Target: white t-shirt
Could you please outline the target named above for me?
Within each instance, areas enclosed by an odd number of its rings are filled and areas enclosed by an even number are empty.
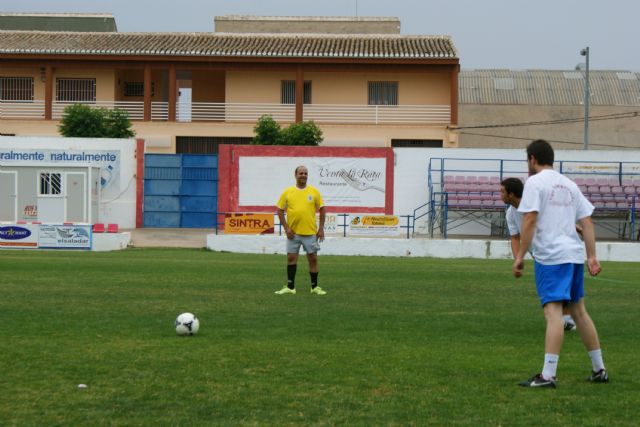
[[[511,237],[520,234],[520,229],[521,231],[523,213],[519,212],[514,206],[510,205],[507,210],[506,214],[506,218],[507,226]]]
[[[585,251],[583,243],[578,235],[575,226],[576,221],[591,216],[594,207],[584,196],[574,182],[552,169],[545,169],[535,175],[529,177],[525,184],[522,198],[518,209],[519,213],[538,212],[536,227],[530,249],[536,261],[544,265],[552,265],[568,263],[583,264],[585,259]]]

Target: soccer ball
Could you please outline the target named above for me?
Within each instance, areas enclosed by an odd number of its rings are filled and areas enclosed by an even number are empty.
[[[187,312],[181,314],[176,318],[175,323],[175,327],[177,335],[193,335],[197,333],[199,329],[199,320],[194,314]]]

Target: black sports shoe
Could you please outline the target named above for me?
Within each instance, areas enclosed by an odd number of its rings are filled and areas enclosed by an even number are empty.
[[[587,381],[597,383],[607,383],[609,382],[609,378],[607,373],[605,369],[602,369],[596,372],[592,372],[591,376],[587,378]]]
[[[523,387],[539,387],[556,388],[556,378],[554,377],[551,379],[544,379],[541,374],[538,374],[526,381],[519,382],[519,385]]]

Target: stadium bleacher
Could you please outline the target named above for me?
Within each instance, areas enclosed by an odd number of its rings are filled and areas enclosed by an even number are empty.
[[[486,222],[486,218],[493,213],[504,215],[506,207],[500,196],[500,182],[507,177],[519,177],[524,183],[527,175],[525,161],[515,166],[518,161],[494,159],[431,159],[429,169],[431,222],[438,222],[446,237],[447,221],[458,220]],[[616,218],[624,223],[618,229],[631,230],[624,232],[634,236],[636,218],[640,217],[640,175],[636,172],[639,166],[625,163],[616,164],[617,171],[613,173],[611,164],[600,162],[577,162],[558,162],[560,171],[565,167],[573,172],[562,172],[575,182],[586,197],[595,207],[593,217]],[[495,168],[489,167],[493,163],[497,164]],[[430,226],[433,234],[434,224]],[[456,211],[458,216],[451,217]],[[449,170],[449,164],[453,165]],[[598,170],[602,165],[602,171]]]

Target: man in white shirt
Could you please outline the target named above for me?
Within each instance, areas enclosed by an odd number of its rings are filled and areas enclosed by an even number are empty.
[[[506,212],[506,222],[510,237],[510,245],[514,259],[516,258],[520,245],[520,232],[522,224],[523,213],[517,211],[521,200],[524,186],[522,181],[518,178],[511,177],[501,180],[501,197],[503,202],[509,206]],[[565,331],[571,331],[576,329],[575,323],[569,312],[568,306],[563,306],[563,323]],[[578,233],[582,234],[581,228],[578,228]]]
[[[521,277],[524,266],[524,256],[530,248],[534,259],[536,286],[547,324],[545,339],[545,358],[542,372],[519,384],[526,387],[556,387],[556,371],[564,336],[562,309],[564,305],[568,306],[592,363],[592,372],[587,381],[605,383],[609,380],[604,364],[598,335],[594,324],[586,310],[584,302],[584,261],[586,249],[588,271],[593,277],[602,270],[596,256],[595,233],[591,217],[593,206],[580,191],[575,183],[553,169],[554,153],[549,143],[543,140],[535,140],[527,146],[527,159],[530,176],[526,183],[518,209],[523,215],[519,248],[512,269],[515,278]],[[576,221],[581,225],[584,245],[575,227]]]

